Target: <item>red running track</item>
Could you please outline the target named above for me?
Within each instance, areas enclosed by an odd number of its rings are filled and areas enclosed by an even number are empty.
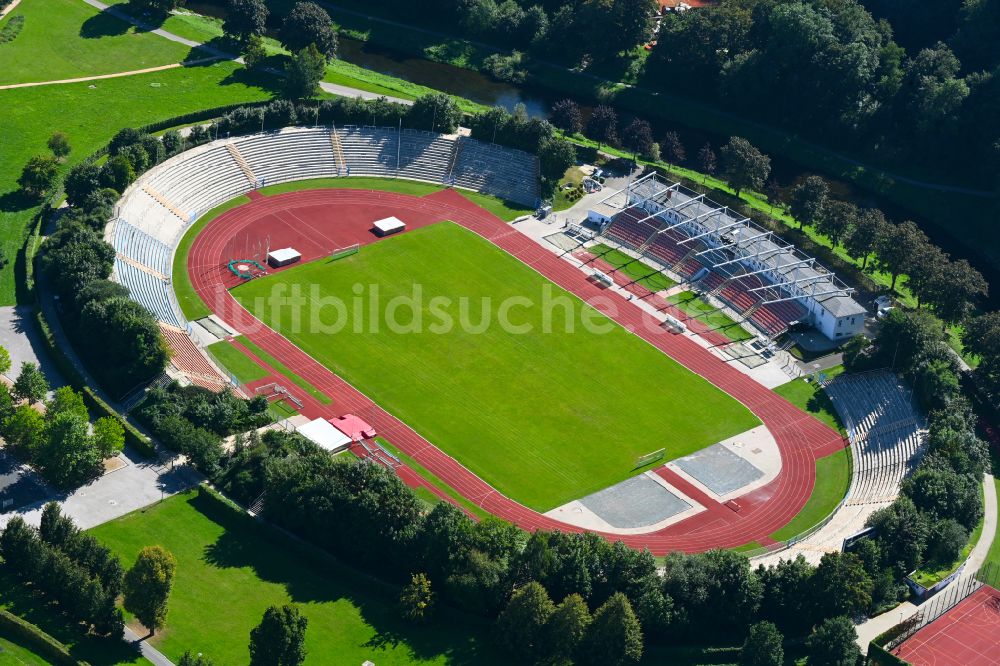
[[[372,221],[395,214],[413,228],[444,220],[454,221],[497,245],[561,287],[579,296],[689,369],[721,388],[755,413],[774,435],[782,458],[782,471],[774,481],[739,498],[740,512],[705,511],[655,532],[639,535],[602,535],[662,555],[674,550],[696,552],[718,547],[735,547],[754,541],[770,543],[769,535],[789,522],[807,502],[815,482],[815,460],[845,447],[845,440],[836,432],[730,366],[687,337],[670,334],[636,305],[587,281],[585,274],[498,218],[449,189],[424,197],[365,190],[333,189],[290,193],[268,197],[252,196],[252,203],[227,211],[207,226],[190,248],[188,271],[196,291],[216,314],[335,401],[314,416],[332,417],[351,412],[362,414],[387,439],[465,497],[487,511],[529,530],[542,529],[578,532],[582,530],[543,515],[504,496],[289,341],[257,320],[227,292],[239,281],[224,265],[267,236],[271,248],[294,246],[307,262],[350,244],[375,242],[370,230]]]
[[[1000,664],[1000,592],[986,585],[902,643],[893,653],[914,666],[983,666]]]

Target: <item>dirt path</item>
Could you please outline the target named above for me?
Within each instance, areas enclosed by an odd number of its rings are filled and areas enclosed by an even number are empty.
[[[0,20],[1,20],[14,9],[19,5],[21,0],[13,0],[13,2],[6,7],[0,11]]]
[[[219,59],[220,58],[214,56],[195,60],[136,70],[99,75],[57,80],[0,85],[0,90],[62,84],[67,84],[107,79],[138,75],[188,66],[192,66]]]

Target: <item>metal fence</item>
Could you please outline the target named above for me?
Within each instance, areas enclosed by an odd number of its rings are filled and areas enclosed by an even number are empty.
[[[917,613],[902,622],[891,632],[895,635],[882,647],[890,651],[897,647],[924,627],[937,619],[977,591],[985,584],[995,588],[1000,580],[1000,566],[990,561],[976,572],[961,577],[922,605]]]

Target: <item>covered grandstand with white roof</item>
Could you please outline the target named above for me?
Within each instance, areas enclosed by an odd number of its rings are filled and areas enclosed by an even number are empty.
[[[852,296],[854,291],[816,260],[744,216],[675,182],[671,183],[652,173],[605,197],[589,212],[590,220],[600,225],[602,235],[645,256],[699,289],[731,306],[742,318],[769,337],[782,333],[795,321],[807,321],[832,341],[845,340],[862,332],[866,311]]]

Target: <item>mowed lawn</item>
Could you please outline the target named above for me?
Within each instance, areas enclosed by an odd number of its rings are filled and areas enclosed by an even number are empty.
[[[480,237],[450,222],[407,232],[363,248],[359,254],[333,262],[320,260],[239,286],[233,294],[255,314],[506,495],[542,512],[634,475],[637,456],[665,447],[668,459],[687,454],[760,424],[742,405]],[[391,331],[380,315],[378,332],[372,332],[367,316],[377,287],[379,308],[413,293],[415,287],[422,291],[420,332]],[[304,295],[296,329],[292,307],[273,309],[266,304],[272,290],[283,286]],[[324,332],[309,324],[314,320],[333,325],[337,310],[314,299],[342,298],[350,305],[340,332]],[[496,322],[507,304],[510,323],[532,332],[508,332]],[[451,316],[456,325],[441,333],[439,313]],[[353,321],[354,297],[363,303],[362,320]],[[581,321],[591,317],[602,332],[586,329]],[[557,306],[543,313],[546,290]],[[406,325],[413,319],[403,310],[396,320]],[[361,296],[354,296],[354,285],[364,286]],[[458,324],[462,310],[469,326]]]
[[[0,48],[0,85],[6,84],[57,80],[143,69],[177,63],[187,59],[192,50],[188,47],[168,40],[155,34],[138,30],[125,21],[91,7],[81,0],[23,0],[0,25],[4,25],[17,15],[24,16],[24,27],[14,40]]]
[[[176,664],[186,649],[203,653],[219,665],[247,664],[249,634],[268,606],[294,603],[309,620],[306,637],[307,665],[360,664],[369,659],[380,666],[411,664],[503,664],[491,651],[487,621],[443,609],[425,626],[404,622],[398,614],[398,589],[346,567],[330,557],[256,521],[212,495],[190,491],[92,529],[91,533],[121,557],[124,566],[130,567],[141,547],[161,544],[178,559],[166,628],[151,641]]]

